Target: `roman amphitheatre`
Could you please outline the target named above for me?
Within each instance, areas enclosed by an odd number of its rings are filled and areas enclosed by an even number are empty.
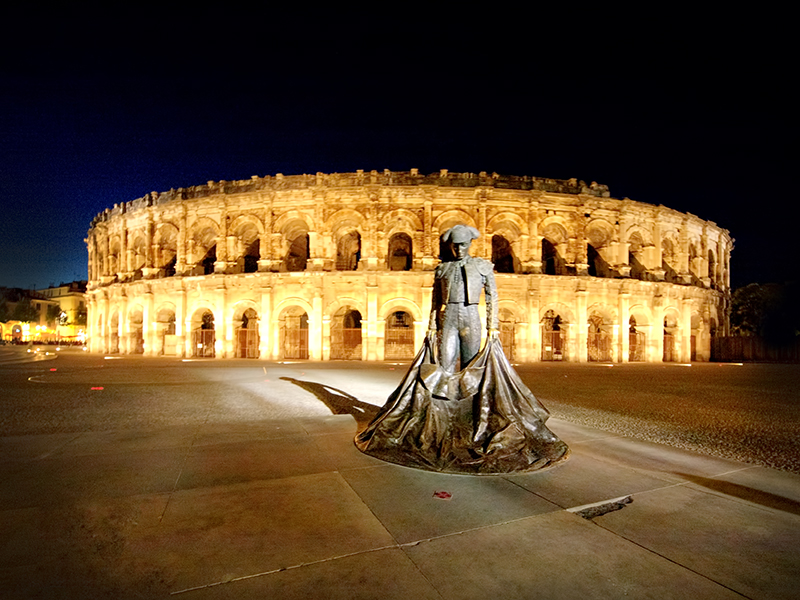
[[[605,185],[539,177],[441,171],[425,175],[414,169],[406,172],[384,171],[259,177],[174,189],[115,204],[94,217],[88,232],[88,342],[91,352],[199,357],[287,360],[395,360],[412,358],[425,336],[430,308],[433,271],[440,260],[440,234],[459,222],[477,228],[482,236],[472,244],[472,254],[493,261],[499,295],[500,337],[507,355],[514,361],[641,362],[709,360],[712,336],[728,333],[731,238],[727,230],[691,214],[628,199],[614,199]]]

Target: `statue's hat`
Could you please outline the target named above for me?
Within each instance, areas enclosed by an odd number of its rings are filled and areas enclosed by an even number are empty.
[[[477,229],[461,224],[459,224],[454,226],[444,233],[443,239],[447,242],[458,243],[468,242],[478,238],[480,234]]]

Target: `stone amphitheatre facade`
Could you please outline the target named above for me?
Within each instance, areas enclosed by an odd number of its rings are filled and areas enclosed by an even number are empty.
[[[182,188],[118,204],[95,216],[89,231],[88,341],[91,352],[223,358],[388,360],[412,357],[427,331],[434,267],[439,263],[439,235],[458,222],[478,228],[482,236],[473,243],[472,253],[495,263],[502,342],[507,354],[515,361],[557,360],[627,362],[710,360],[711,337],[728,331],[730,234],[714,223],[661,206],[611,198],[606,186],[570,180],[446,172],[424,175],[414,170],[263,177]]]

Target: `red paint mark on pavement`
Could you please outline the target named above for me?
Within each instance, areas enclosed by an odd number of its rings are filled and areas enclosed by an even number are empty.
[[[448,500],[452,498],[452,494],[446,491],[438,491],[434,492],[433,497],[440,499]]]
[[[97,386],[99,387],[92,387],[89,389],[94,390],[101,390],[105,389],[101,386]]]

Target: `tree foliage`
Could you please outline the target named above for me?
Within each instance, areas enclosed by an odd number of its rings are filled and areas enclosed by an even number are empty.
[[[774,342],[787,341],[800,335],[800,288],[796,283],[778,284],[757,284],[753,283],[738,289],[733,293],[732,300],[731,323],[732,332],[736,335],[753,336],[760,336]]]
[[[33,305],[29,297],[23,297],[16,305],[11,316],[11,320],[14,320],[22,322],[29,322],[38,321],[39,317],[39,312]]]

